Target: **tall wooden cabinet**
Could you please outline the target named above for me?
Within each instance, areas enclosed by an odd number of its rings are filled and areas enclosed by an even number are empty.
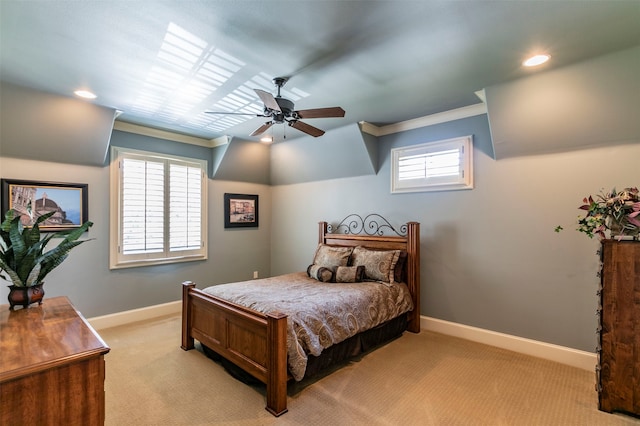
[[[0,425],[73,425],[84,426],[105,424],[105,395],[104,391],[105,369],[104,355],[110,350],[97,333],[75,309],[66,297],[44,299],[42,305],[14,311],[9,311],[9,305],[0,305]]]
[[[600,410],[608,412],[619,411],[640,416],[640,241],[625,241],[605,240],[602,245],[601,252],[602,268],[601,272],[600,307],[600,343],[598,348],[597,387]]]

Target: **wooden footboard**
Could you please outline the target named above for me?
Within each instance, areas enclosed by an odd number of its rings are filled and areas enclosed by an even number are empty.
[[[287,393],[287,353],[286,316],[282,314],[265,315],[247,308],[220,299],[196,289],[194,282],[183,282],[182,337],[182,349],[189,350],[194,348],[194,338],[266,384],[267,398],[266,409],[274,415],[279,416],[287,411],[286,403]]]

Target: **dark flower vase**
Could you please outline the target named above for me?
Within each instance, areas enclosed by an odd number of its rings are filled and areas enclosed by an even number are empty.
[[[40,284],[28,287],[18,287],[13,285],[9,286],[10,291],[8,298],[10,306],[10,310],[14,310],[14,307],[21,304],[23,308],[27,308],[30,304],[38,302],[40,306],[45,293],[43,287],[44,283],[40,283]]]

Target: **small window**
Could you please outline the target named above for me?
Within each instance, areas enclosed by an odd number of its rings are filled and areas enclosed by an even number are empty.
[[[458,138],[400,148],[391,149],[391,192],[395,193],[473,189],[472,146],[472,136]]]
[[[207,259],[206,221],[207,167],[206,161],[154,154],[113,147],[112,152],[111,175],[111,240],[110,265],[111,269]]]

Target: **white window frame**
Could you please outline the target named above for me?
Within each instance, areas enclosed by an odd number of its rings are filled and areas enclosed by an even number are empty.
[[[208,181],[206,160],[195,159],[148,152],[118,147],[111,147],[110,179],[110,269],[116,269],[192,261],[207,259],[208,253],[207,234],[207,185]],[[123,205],[122,201],[123,189],[122,161],[126,158],[146,161],[163,162],[165,169],[164,202],[164,221],[163,250],[152,253],[122,254],[123,229],[122,222]],[[201,175],[200,214],[200,237],[201,241],[199,249],[173,251],[169,250],[169,222],[170,218],[168,205],[169,183],[169,176],[168,169],[170,164],[200,168]]]
[[[472,135],[444,140],[391,149],[391,193],[424,192],[473,189],[473,150]],[[399,160],[414,156],[429,156],[453,150],[457,151],[460,160],[456,174],[430,177],[424,176],[411,179],[400,179],[401,166]]]

